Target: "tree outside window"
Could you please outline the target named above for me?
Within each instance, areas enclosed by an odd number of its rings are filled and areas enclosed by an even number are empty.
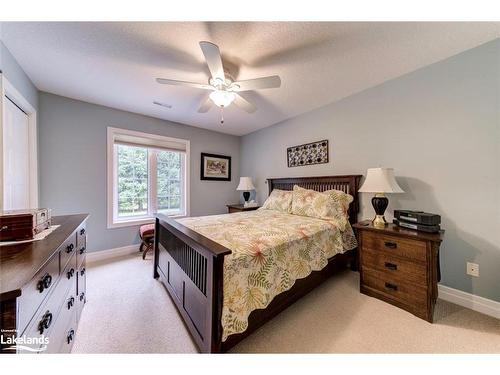
[[[168,214],[182,214],[183,188],[183,154],[179,152],[160,150],[144,147],[121,144],[115,144],[116,149],[117,177],[117,213],[119,218],[152,216],[156,212]],[[155,189],[150,183],[156,180]],[[150,201],[153,207],[147,206]],[[156,179],[150,179],[154,175]]]

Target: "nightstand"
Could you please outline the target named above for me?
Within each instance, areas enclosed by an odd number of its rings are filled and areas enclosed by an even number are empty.
[[[353,225],[357,232],[360,263],[360,292],[367,295],[386,301],[432,323],[434,308],[438,295],[437,284],[440,279],[439,256],[439,248],[443,238],[444,231],[437,233],[427,233],[401,228],[390,223],[384,228],[375,228],[370,221],[364,221]]]
[[[256,210],[261,207],[260,206],[248,207],[244,207],[244,205],[242,204],[236,204],[232,205],[227,205],[228,211],[228,213],[232,213],[239,212]]]

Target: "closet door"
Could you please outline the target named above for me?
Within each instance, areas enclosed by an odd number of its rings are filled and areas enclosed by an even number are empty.
[[[29,120],[27,115],[8,98],[5,99],[5,120],[3,128],[3,139],[4,151],[3,160],[4,166],[3,209],[7,210],[14,209],[23,209],[30,208],[30,154],[29,131]]]

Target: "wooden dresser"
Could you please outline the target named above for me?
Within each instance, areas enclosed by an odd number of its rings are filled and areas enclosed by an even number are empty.
[[[365,294],[383,300],[408,311],[415,315],[432,323],[435,303],[438,295],[437,284],[440,279],[439,260],[439,249],[443,236],[443,231],[433,234],[405,229],[389,224],[383,229],[375,228],[369,220],[353,225],[358,235],[360,263],[360,291]]]
[[[0,332],[2,336],[1,353],[66,353],[70,352],[76,333],[81,312],[86,300],[85,290],[86,280],[85,268],[86,264],[86,227],[87,213],[78,215],[58,216],[53,218],[52,225],[60,226],[43,240],[22,244],[0,247]],[[17,341],[17,349],[11,348],[11,342],[15,337]],[[20,348],[21,344],[29,349]]]

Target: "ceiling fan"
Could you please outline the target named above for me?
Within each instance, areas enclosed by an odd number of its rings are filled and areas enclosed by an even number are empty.
[[[240,81],[235,81],[233,77],[226,71],[224,71],[219,47],[211,42],[201,41],[199,44],[206,60],[211,76],[207,84],[196,83],[162,78],[157,78],[156,81],[161,84],[176,85],[187,86],[212,91],[198,109],[198,113],[205,113],[209,111],[212,106],[212,103],[221,108],[221,111],[232,103],[249,113],[255,112],[257,108],[237,93],[239,92],[281,87],[281,78],[277,75]],[[225,122],[222,117],[221,123]]]

